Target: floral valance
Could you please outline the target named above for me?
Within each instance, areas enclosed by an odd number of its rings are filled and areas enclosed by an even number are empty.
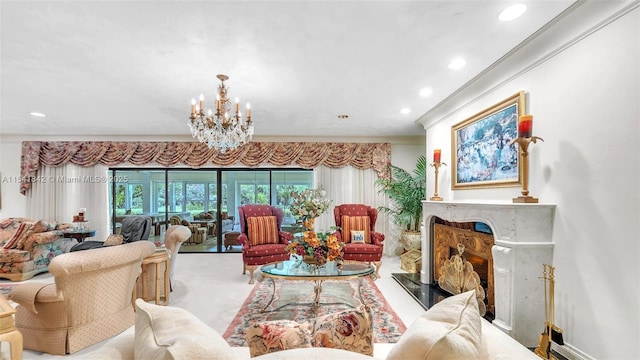
[[[54,167],[62,166],[69,162],[79,166],[89,167],[99,163],[111,167],[126,163],[141,166],[149,164],[157,164],[167,167],[182,165],[197,169],[208,165],[219,166],[227,166],[239,164],[249,167],[257,167],[266,163],[276,166],[286,166],[295,165],[308,169],[323,165],[334,168],[338,168],[350,165],[359,169],[372,169],[382,178],[388,177],[388,166],[391,161],[391,146],[387,143],[316,143],[294,142],[252,142],[233,150],[222,153],[201,143],[189,142],[117,142],[103,141],[85,142],[63,141],[46,142],[38,141],[26,141],[22,143],[21,168],[22,179],[36,179],[38,169],[43,165]],[[20,192],[25,195],[33,182],[26,181],[21,184]]]

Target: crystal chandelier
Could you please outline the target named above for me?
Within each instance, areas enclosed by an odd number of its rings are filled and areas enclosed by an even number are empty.
[[[191,105],[191,114],[188,123],[190,129],[193,137],[198,139],[201,143],[206,143],[209,148],[214,148],[224,153],[228,150],[232,150],[247,142],[247,137],[251,140],[254,130],[251,120],[251,110],[248,102],[246,106],[246,119],[244,122],[239,107],[239,99],[235,97],[235,115],[228,116],[231,104],[229,99],[227,99],[227,89],[223,83],[230,78],[225,75],[220,74],[216,77],[222,82],[218,87],[215,105],[215,115],[210,108],[205,116],[204,109],[204,96],[201,94],[199,98],[199,104],[196,104],[196,100],[192,98]]]

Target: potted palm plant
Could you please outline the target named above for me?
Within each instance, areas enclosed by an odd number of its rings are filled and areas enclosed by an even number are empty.
[[[376,185],[380,186],[379,192],[383,193],[388,196],[392,203],[390,207],[381,206],[377,210],[389,216],[395,224],[402,228],[402,233],[400,237],[400,241],[406,250],[415,249],[420,249],[421,245],[420,223],[422,216],[422,200],[424,200],[426,195],[426,169],[427,165],[425,155],[420,155],[417,160],[415,168],[412,173],[394,165],[390,165],[391,177],[388,179],[381,178],[376,181]]]

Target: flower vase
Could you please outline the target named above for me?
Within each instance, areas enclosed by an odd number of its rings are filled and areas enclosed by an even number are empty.
[[[307,268],[310,273],[317,274],[321,268],[325,267],[326,266],[326,262],[324,263],[320,263],[317,258],[311,255],[305,255],[303,258],[303,262],[306,264]]]
[[[314,256],[310,255],[304,255],[303,258],[303,262],[307,264],[308,265],[318,265],[318,261],[317,260]]]

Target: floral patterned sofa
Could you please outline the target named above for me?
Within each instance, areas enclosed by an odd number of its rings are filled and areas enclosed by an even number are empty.
[[[65,252],[65,240],[73,240],[64,238],[62,230],[70,224],[56,224],[24,218],[7,218],[0,221],[0,278],[5,278],[14,281],[21,281],[29,279],[39,273],[48,271],[49,262],[56,256]]]

